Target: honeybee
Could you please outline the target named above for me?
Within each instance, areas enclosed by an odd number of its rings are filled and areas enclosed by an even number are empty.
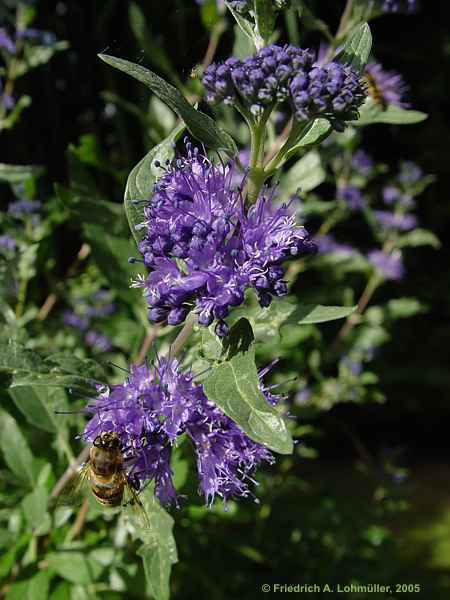
[[[74,476],[63,489],[56,501],[56,505],[65,504],[79,504],[89,487],[96,501],[103,506],[111,508],[123,506],[130,506],[141,523],[148,527],[149,523],[148,516],[138,495],[139,485],[129,477],[125,469],[125,461],[122,450],[122,445],[119,437],[116,432],[108,431],[102,433],[95,438],[89,452],[89,457]]]
[[[378,105],[383,110],[387,110],[387,103],[384,97],[377,84],[375,78],[371,74],[366,71],[364,74],[364,79],[367,85],[367,91],[374,103]]]

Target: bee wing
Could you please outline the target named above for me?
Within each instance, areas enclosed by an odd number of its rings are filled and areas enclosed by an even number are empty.
[[[89,476],[89,472],[90,468],[89,461],[88,461],[82,465],[63,488],[54,503],[55,507],[62,506],[75,506],[80,505],[88,492]]]
[[[124,473],[124,488],[123,505],[126,507],[130,507],[133,516],[138,522],[142,526],[147,529],[150,528],[150,521],[147,513],[141,501],[137,492],[129,481]]]

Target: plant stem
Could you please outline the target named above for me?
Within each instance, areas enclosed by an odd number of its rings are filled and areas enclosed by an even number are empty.
[[[299,139],[306,128],[310,124],[310,120],[305,122],[294,123],[289,134],[289,135],[284,144],[277,153],[266,165],[264,170],[266,178],[270,176],[283,164],[286,154],[298,143]]]
[[[333,42],[331,43],[324,60],[325,63],[331,60],[336,49],[343,40],[343,39],[348,32],[351,23],[351,19],[353,11],[353,0],[347,0],[345,8],[341,16],[340,22],[336,33]]]
[[[254,124],[250,127],[251,137],[251,150],[249,168],[249,179],[247,189],[247,198],[252,205],[257,199],[262,186],[265,180],[265,176],[263,166],[265,127],[267,119],[262,118],[260,122]]]
[[[376,274],[373,274],[369,279],[363,292],[358,302],[356,311],[348,319],[339,331],[335,340],[332,345],[332,349],[336,349],[344,338],[345,339],[359,320],[359,318],[363,313],[367,307],[375,292],[381,283],[380,277]]]
[[[179,353],[187,340],[190,336],[193,331],[196,319],[194,314],[191,312],[188,316],[183,327],[170,347],[169,353],[170,357],[176,357]]]

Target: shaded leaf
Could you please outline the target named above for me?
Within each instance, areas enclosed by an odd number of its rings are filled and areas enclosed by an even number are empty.
[[[180,123],[165,140],[150,150],[142,160],[133,168],[128,177],[124,197],[124,206],[130,229],[137,244],[141,240],[144,234],[145,230],[141,229],[136,229],[136,226],[142,223],[144,219],[144,205],[133,203],[137,201],[150,200],[153,190],[154,184],[161,172],[154,164],[157,160],[163,165],[174,157],[174,144],[186,127],[184,123]]]
[[[50,581],[53,576],[53,572],[46,570],[48,571],[39,571],[31,578],[13,583],[5,597],[5,600],[47,600],[49,596],[49,589]]]
[[[25,438],[20,430],[16,420],[6,412],[0,409],[0,447],[3,453],[5,461],[9,468],[13,471],[17,478],[30,487],[34,487],[37,480],[38,472],[38,467]]]
[[[141,66],[119,58],[99,53],[99,57],[108,64],[126,73],[144,84],[183,119],[192,135],[212,149],[225,151],[231,156],[235,156],[237,152],[236,145],[230,136],[218,127],[214,120],[205,114],[193,108],[179,90],[151,71]]]

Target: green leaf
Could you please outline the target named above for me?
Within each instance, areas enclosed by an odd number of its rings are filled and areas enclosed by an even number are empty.
[[[252,328],[247,319],[241,318],[231,329],[224,347],[225,361],[212,370],[211,374],[207,377],[203,385],[207,398],[221,408],[225,414],[236,422],[251,439],[281,454],[290,454],[294,448],[291,436],[282,417],[266,400],[259,387],[259,378],[255,362],[254,339]]]
[[[243,59],[251,55],[254,50],[254,47],[252,42],[248,35],[242,31],[242,29],[236,24],[233,29],[234,31],[234,43],[233,47],[232,56],[239,59]]]
[[[35,177],[41,174],[45,170],[41,167],[32,165],[12,165],[8,164],[0,163],[0,181],[3,181],[14,184],[17,183],[21,183],[30,178]]]
[[[236,11],[227,3],[226,5],[232,14],[242,32],[246,35],[253,45],[256,45],[255,40],[255,33],[251,23]]]
[[[5,600],[47,600],[49,596],[49,589],[50,581],[53,576],[51,571],[45,570],[47,571],[39,571],[31,578],[13,583],[5,597]]]
[[[359,110],[360,116],[358,120],[350,122],[356,126],[363,126],[378,123],[403,125],[419,123],[428,118],[428,114],[414,110],[409,110],[390,104],[385,108],[375,103],[370,96]]]
[[[274,31],[275,23],[275,13],[273,7],[272,0],[254,0],[254,9],[256,29],[257,35],[261,38],[262,44],[260,46],[267,45]]]
[[[144,221],[144,208],[143,204],[135,204],[136,201],[150,200],[153,190],[154,184],[161,172],[154,164],[157,160],[163,165],[174,157],[174,146],[176,141],[179,137],[186,127],[184,123],[180,123],[166,139],[149,151],[146,155],[132,170],[129,175],[127,180],[124,198],[124,205],[130,229],[137,245],[144,235],[144,230],[135,228],[140,224]]]
[[[47,509],[48,505],[48,493],[45,487],[42,485],[37,487],[22,500],[22,505],[26,519],[27,519],[30,529],[36,533],[40,528],[44,521],[48,519]],[[38,533],[42,536],[42,530]]]
[[[356,307],[326,306],[314,304],[306,305],[299,305],[294,303],[287,299],[281,298],[277,298],[268,308],[254,307],[252,310],[244,309],[239,313],[239,309],[235,310],[233,314],[241,314],[246,311],[248,317],[256,332],[258,338],[263,336],[268,337],[277,337],[283,334],[282,327],[290,325],[307,325],[323,323],[348,317],[356,310]]]
[[[52,433],[56,432],[59,427],[58,418],[55,414],[55,410],[67,410],[67,399],[64,390],[57,388],[53,388],[26,386],[18,386],[8,390],[17,406],[31,424],[39,428]]]
[[[57,553],[51,553],[46,556],[46,560],[50,568],[55,570],[57,574],[63,578],[76,584],[89,585],[94,579],[95,574],[93,571],[94,561],[89,559],[83,552],[65,551]]]
[[[145,493],[140,496],[149,519],[150,527],[145,529],[138,528],[137,533],[140,539],[144,542],[137,553],[143,560],[144,569],[150,593],[157,600],[170,600],[170,576],[172,565],[176,563],[178,559],[176,546],[172,531],[174,522],[173,518],[162,508],[153,493],[153,489],[147,489]]]
[[[432,232],[428,230],[419,228],[411,231],[401,236],[396,243],[396,247],[400,248],[409,247],[415,247],[427,245],[431,246],[436,249],[439,249],[441,247],[441,243],[437,236]]]
[[[34,487],[37,480],[38,470],[35,460],[25,438],[19,428],[15,419],[6,412],[0,409],[0,447],[3,453],[6,464],[17,477],[17,478],[30,487]]]
[[[404,297],[390,300],[385,307],[386,316],[391,319],[408,318],[427,311],[427,307],[415,298]]]
[[[323,141],[332,133],[332,127],[327,119],[318,118],[305,128],[301,135],[292,148],[287,151],[284,159],[285,161],[293,157],[300,151],[312,146],[320,144]]]
[[[284,196],[288,197],[298,192],[303,193],[310,191],[322,183],[325,179],[326,173],[322,166],[320,154],[315,151],[310,151],[293,165],[286,173],[281,180],[280,186]]]
[[[83,359],[68,353],[61,352],[59,353],[51,354],[45,358],[45,364],[48,365],[51,369],[56,370],[61,373],[73,374],[102,381],[106,379],[106,373],[104,367],[94,360],[83,358]]]
[[[0,343],[0,371],[11,372],[18,370],[36,371],[37,372],[45,370],[44,360],[36,353],[26,348],[12,339]]]
[[[335,59],[342,63],[350,65],[359,72],[361,73],[367,63],[369,57],[372,44],[372,37],[369,25],[367,23],[363,23],[348,37],[342,49],[338,54]]]
[[[237,154],[237,148],[231,136],[217,126],[214,120],[205,114],[193,108],[179,90],[151,71],[141,66],[119,58],[99,53],[99,57],[108,64],[126,73],[144,84],[184,120],[189,131],[196,138],[212,149],[224,151],[232,157]]]
[[[131,275],[130,266],[127,259],[135,253],[135,248],[131,241],[123,238],[106,233],[103,227],[98,225],[85,224],[83,228],[86,238],[92,249],[92,255],[104,275],[112,287],[120,297],[127,301],[138,301],[139,293],[134,289],[129,287],[129,282]]]

